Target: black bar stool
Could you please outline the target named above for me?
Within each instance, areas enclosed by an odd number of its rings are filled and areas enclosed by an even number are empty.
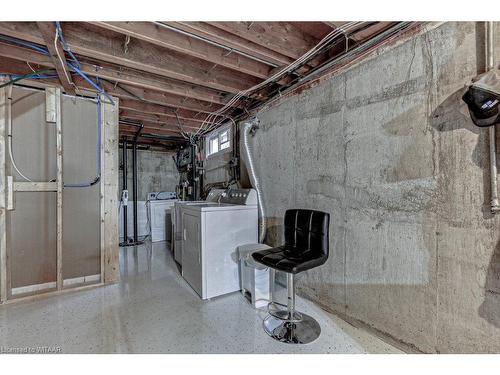
[[[294,275],[299,273],[322,265],[327,261],[329,254],[329,214],[321,211],[298,209],[286,210],[284,221],[285,244],[279,247],[253,252],[252,256],[254,260],[275,270],[287,273],[287,284],[288,298],[286,310],[271,311],[264,321],[264,329],[270,336],[279,341],[287,343],[310,343],[320,336],[321,329],[316,320],[306,314],[295,311],[295,290]]]

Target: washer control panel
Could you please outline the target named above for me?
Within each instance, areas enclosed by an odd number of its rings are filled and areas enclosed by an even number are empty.
[[[221,203],[233,204],[238,205],[257,205],[257,195],[255,189],[234,189],[230,188],[221,197]]]
[[[222,189],[212,188],[206,198],[206,201],[209,202],[218,202],[227,191],[226,189]]]

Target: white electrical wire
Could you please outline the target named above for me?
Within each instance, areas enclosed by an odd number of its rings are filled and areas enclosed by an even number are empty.
[[[66,64],[65,60],[63,60],[59,52],[58,45],[57,43],[59,38],[59,30],[60,29],[56,28],[54,43],[54,47],[59,60],[67,80],[75,89],[77,89],[76,85],[73,82],[66,68]]]
[[[9,102],[7,106],[7,111],[8,125],[7,123],[8,130],[7,130],[9,157],[11,161],[12,166],[19,175],[25,180],[29,182],[35,182],[29,178],[22,173],[18,168],[16,164],[13,156],[12,137],[12,91],[13,85],[9,85],[7,92]]]
[[[227,103],[220,109],[209,114],[195,133],[196,136],[201,132],[206,133],[212,130],[222,123],[225,120],[230,117],[223,114],[242,98],[241,97],[246,96],[256,90],[261,88],[280,77],[284,72],[293,70],[306,61],[315,53],[340,35],[346,35],[346,32],[356,27],[364,22],[349,22],[334,30],[333,30],[328,34],[315,46],[299,58],[264,81],[248,89],[239,92]],[[217,117],[222,117],[222,119],[216,121]]]

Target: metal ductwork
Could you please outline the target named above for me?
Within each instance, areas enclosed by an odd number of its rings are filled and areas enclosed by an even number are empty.
[[[243,161],[245,162],[252,187],[256,190],[258,202],[259,222],[259,243],[263,243],[266,235],[267,226],[263,198],[262,188],[256,172],[250,142],[250,136],[254,135],[259,126],[260,121],[256,118],[253,118],[243,123],[241,142],[242,146],[241,148]]]

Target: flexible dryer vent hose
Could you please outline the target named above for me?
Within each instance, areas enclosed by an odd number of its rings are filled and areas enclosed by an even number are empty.
[[[245,162],[252,187],[256,190],[258,202],[259,222],[259,243],[263,243],[266,235],[266,222],[265,209],[263,201],[262,187],[256,173],[252,154],[252,150],[249,139],[255,132],[255,130],[259,128],[259,121],[256,117],[243,123],[242,136],[242,157],[244,162]]]

